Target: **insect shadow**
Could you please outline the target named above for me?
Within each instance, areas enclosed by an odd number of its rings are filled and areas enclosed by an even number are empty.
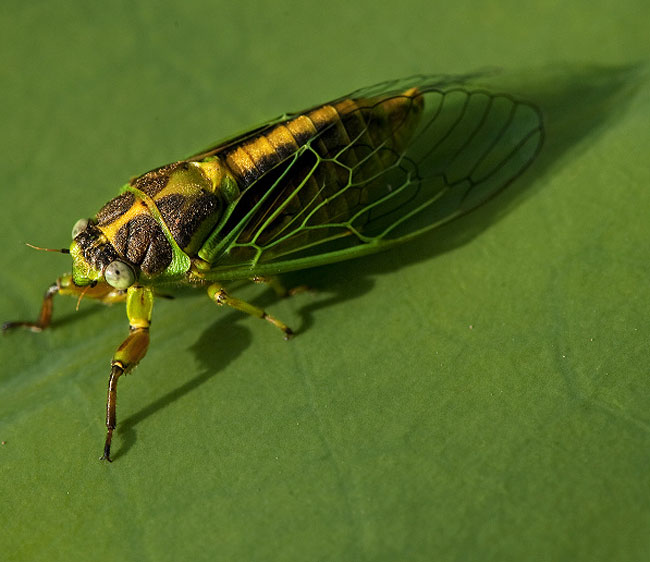
[[[288,274],[287,286],[305,283],[319,290],[326,289],[330,294],[329,298],[304,306],[299,312],[302,320],[299,330],[304,331],[312,328],[314,311],[358,297],[374,287],[373,277],[392,272],[399,268],[427,260],[455,249],[469,242],[500,220],[544,186],[544,178],[552,171],[590,146],[623,114],[645,77],[646,69],[640,65],[607,67],[566,65],[521,73],[497,75],[494,90],[504,87],[501,81],[511,79],[513,84],[506,87],[539,105],[543,113],[546,141],[536,161],[507,189],[478,209],[451,223],[441,227],[394,251],[311,270]],[[392,302],[398,301],[401,295],[396,291],[390,295]]]
[[[645,68],[640,66],[621,66],[615,67],[566,65],[552,68],[495,76],[496,88],[517,92],[536,103],[543,111],[546,141],[539,156],[532,166],[504,192],[475,211],[416,240],[386,253],[323,267],[290,273],[282,278],[287,287],[305,284],[316,291],[316,299],[298,308],[296,312],[300,320],[297,326],[292,326],[297,335],[313,328],[315,312],[357,298],[370,291],[375,284],[374,278],[408,265],[428,260],[466,244],[504,217],[544,185],[543,179],[552,171],[584,150],[621,116],[644,78]],[[224,369],[253,343],[251,330],[237,323],[246,320],[242,314],[218,309],[218,318],[206,329],[190,349],[202,367],[200,373],[121,422],[120,431],[123,443],[114,458],[125,455],[136,441],[136,427],[138,423],[180,398],[194,391]],[[255,305],[266,308],[278,299],[270,289],[259,293],[252,301]],[[230,343],[215,350],[214,341],[226,341]],[[391,299],[399,299],[398,294],[392,294]]]

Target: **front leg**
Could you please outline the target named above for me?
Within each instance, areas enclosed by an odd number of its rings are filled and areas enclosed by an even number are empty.
[[[99,283],[95,285],[89,285],[81,287],[74,284],[71,274],[64,274],[55,281],[47,290],[44,295],[38,319],[35,321],[13,321],[2,323],[2,332],[6,332],[19,328],[25,328],[33,332],[40,332],[50,327],[52,319],[53,309],[53,297],[58,294],[73,296],[78,298],[78,302],[83,298],[89,298],[101,301],[107,304],[123,301],[125,297],[124,292],[115,289],[106,283]]]
[[[108,388],[106,415],[107,434],[104,447],[104,451],[101,459],[111,462],[110,453],[112,434],[116,426],[116,400],[117,382],[120,376],[131,371],[145,355],[149,344],[149,329],[153,306],[153,291],[149,288],[133,285],[127,291],[126,303],[127,315],[129,322],[130,332],[128,336],[118,348],[112,359]]]
[[[15,329],[15,328],[22,327],[30,330],[33,332],[40,332],[49,327],[51,322],[53,307],[53,297],[61,291],[58,280],[49,287],[45,293],[38,319],[34,322],[28,321],[12,321],[3,323],[2,328],[3,332]]]

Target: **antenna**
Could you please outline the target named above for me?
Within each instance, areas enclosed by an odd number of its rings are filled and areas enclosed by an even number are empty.
[[[26,245],[32,248],[40,251],[55,252],[65,254],[70,254],[70,250],[65,248],[61,249],[57,249],[45,248],[33,245],[29,243],[26,243]]]

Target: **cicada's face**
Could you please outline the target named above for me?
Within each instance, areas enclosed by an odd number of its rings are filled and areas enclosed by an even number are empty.
[[[80,286],[93,285],[104,282],[118,290],[125,290],[136,281],[136,269],[133,265],[126,262],[118,253],[106,237],[96,226],[93,220],[80,219],[73,228],[72,234],[73,240],[69,250],[73,260],[72,275],[75,285]]]

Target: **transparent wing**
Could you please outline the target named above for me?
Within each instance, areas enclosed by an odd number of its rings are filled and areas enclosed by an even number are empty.
[[[296,152],[277,164],[247,189],[229,211],[221,229],[221,240],[214,257],[210,277],[224,279],[273,274],[334,262],[374,252],[411,239],[467,213],[491,198],[521,174],[539,153],[544,134],[541,112],[533,105],[509,95],[472,87],[469,83],[474,76],[462,77],[416,77],[384,83],[355,92],[331,103],[347,100],[365,100],[355,111],[319,131]],[[398,113],[397,118],[385,119],[388,106],[404,99],[418,107],[416,121]],[[406,93],[417,87],[417,96]]]

